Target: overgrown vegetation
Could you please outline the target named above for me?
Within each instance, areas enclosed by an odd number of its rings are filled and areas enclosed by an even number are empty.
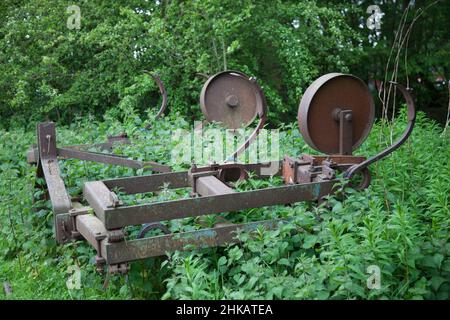
[[[259,231],[252,237],[241,233],[243,244],[171,254],[167,257],[133,263],[130,276],[109,278],[96,274],[92,258],[95,252],[82,241],[58,247],[53,239],[51,204],[36,212],[32,210],[44,204],[32,202],[35,169],[27,165],[24,154],[35,138],[34,132],[18,128],[1,132],[0,161],[0,198],[0,282],[10,282],[14,294],[1,298],[82,298],[91,299],[130,298],[247,299],[269,298],[282,299],[365,298],[448,299],[450,269],[449,218],[449,182],[450,176],[448,135],[442,135],[442,128],[420,114],[410,141],[387,159],[372,166],[373,182],[363,193],[347,190],[344,196],[329,198],[329,207],[308,203],[248,210],[223,214],[227,219],[245,221],[269,218],[290,218],[292,222],[284,224],[279,231]],[[133,137],[134,145],[116,151],[138,158],[167,161],[172,130],[179,127],[188,128],[188,124],[174,113],[155,124],[152,120],[144,120],[130,111],[124,122],[118,122],[110,112],[101,123],[91,119],[81,119],[68,126],[57,126],[59,144],[100,142],[108,135],[126,131]],[[80,192],[83,181],[144,173],[135,170],[71,160],[62,162],[65,179],[72,195]],[[390,125],[378,122],[358,153],[373,154],[389,143]],[[282,153],[294,155],[307,150],[294,123],[283,128]],[[365,284],[369,275],[366,270],[369,265],[378,265],[382,271],[381,290],[369,290]],[[82,290],[67,290],[68,266],[78,265],[82,272]],[[177,221],[169,225],[173,230],[184,230],[188,227],[213,222],[213,217],[202,219],[191,218]],[[252,180],[237,187],[243,190],[261,187]],[[393,126],[397,135],[404,128],[404,121],[398,120]],[[163,192],[160,197],[183,196]],[[277,180],[269,179],[263,185],[277,184]],[[144,129],[150,122],[154,125],[151,131]],[[104,289],[105,278],[109,285]]]

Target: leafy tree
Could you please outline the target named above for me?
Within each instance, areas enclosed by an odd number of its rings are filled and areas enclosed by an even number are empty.
[[[351,72],[366,80],[371,79],[385,80],[387,62],[390,61],[386,79],[390,79],[397,61],[397,81],[409,84],[415,91],[420,107],[439,120],[445,118],[448,103],[447,86],[450,58],[450,32],[446,25],[450,5],[449,1],[319,0],[233,1],[229,0],[189,1],[174,0],[152,1],[137,0],[127,1],[91,1],[81,0],[70,2],[58,0],[4,0],[1,7],[0,36],[0,115],[4,123],[11,119],[41,120],[45,117],[63,122],[71,122],[75,115],[93,114],[100,117],[107,109],[117,109],[117,117],[132,109],[141,111],[158,104],[159,94],[153,81],[141,71],[145,69],[158,72],[166,84],[169,94],[171,112],[178,112],[189,119],[201,119],[198,106],[198,97],[204,80],[197,73],[211,74],[226,69],[238,69],[258,78],[267,96],[270,109],[270,123],[275,125],[292,119],[295,115],[299,99],[306,87],[320,74],[334,71]],[[381,30],[370,30],[365,26],[370,13],[365,12],[370,5],[378,5],[383,13]],[[67,11],[68,5],[79,5],[81,12],[81,29],[69,29],[66,22],[72,13]],[[394,46],[397,32],[404,23],[403,36],[414,21],[414,26],[402,46]],[[399,60],[394,59],[400,49]],[[407,52],[407,63],[403,60]]]
[[[81,28],[70,30],[65,24],[71,13],[66,11],[69,2],[57,0],[18,1],[6,0],[2,7],[3,19],[0,25],[0,72],[0,114],[4,120],[14,116],[29,120],[31,116],[41,120],[42,116],[61,121],[71,121],[74,115],[103,114],[106,109],[116,108],[120,111],[129,108],[141,110],[157,104],[158,95],[155,84],[142,73],[143,69],[159,72],[169,91],[171,111],[178,111],[184,116],[199,118],[198,97],[204,79],[195,76],[198,72],[210,74],[226,69],[237,69],[259,78],[268,98],[272,120],[293,119],[300,95],[311,81],[321,73],[335,71],[349,71],[348,66],[357,63],[360,53],[357,31],[349,27],[342,12],[332,7],[322,6],[311,0],[299,1],[177,1],[73,1],[81,8]]]
[[[440,122],[445,122],[449,102],[450,68],[450,31],[447,24],[450,7],[450,1],[416,0],[390,1],[386,0],[352,0],[343,2],[338,0],[321,0],[317,2],[321,5],[346,11],[346,18],[349,25],[354,29],[358,29],[361,36],[364,55],[358,64],[349,66],[352,72],[359,75],[365,79],[370,78],[382,80],[390,79],[395,69],[397,52],[399,52],[399,59],[397,68],[398,82],[409,85],[413,90],[417,100],[418,107]],[[378,5],[382,14],[380,30],[370,30],[365,24],[372,13],[366,13],[370,5]],[[404,43],[400,43],[399,38],[405,39]],[[389,60],[389,69],[385,69]],[[407,32],[411,26],[411,33]]]

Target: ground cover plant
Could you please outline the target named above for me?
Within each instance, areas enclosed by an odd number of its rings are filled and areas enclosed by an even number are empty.
[[[443,132],[443,128],[419,113],[416,127],[407,143],[388,158],[372,166],[372,185],[360,193],[347,188],[345,193],[329,198],[327,207],[305,202],[292,205],[253,209],[223,214],[228,219],[235,221],[250,221],[273,218],[285,218],[290,220],[275,231],[258,230],[254,235],[240,234],[241,244],[200,250],[196,248],[162,257],[133,263],[128,277],[98,275],[92,260],[95,251],[81,241],[58,247],[53,239],[51,203],[33,203],[35,169],[26,163],[25,153],[36,137],[32,125],[1,131],[0,160],[0,282],[10,283],[12,294],[0,293],[1,299],[107,299],[124,298],[145,299],[357,299],[448,299],[450,270],[449,217],[449,184],[450,174],[448,134]],[[152,121],[153,113],[144,119],[130,110],[122,122],[117,120],[112,109],[101,122],[94,119],[79,119],[68,126],[58,125],[57,130],[60,144],[100,142],[109,134],[127,132],[135,144],[115,150],[138,159],[151,159],[170,163],[171,133],[177,128],[189,128],[189,124],[175,113],[156,123]],[[136,170],[71,160],[61,162],[66,183],[72,194],[80,193],[83,182],[96,179],[149,173]],[[367,155],[374,154],[390,143],[390,139],[403,131],[405,114],[401,113],[393,124],[381,121],[376,123],[368,139],[356,153]],[[296,123],[282,126],[281,154],[294,155],[309,151],[296,128]],[[214,215],[202,219],[192,218],[174,221],[168,226],[176,232],[214,223]],[[66,285],[69,266],[80,267],[82,283],[80,290],[69,290]],[[381,288],[369,290],[367,286],[368,266],[379,266],[381,273]],[[250,180],[237,186],[240,191],[278,184],[277,178],[262,181]],[[129,201],[151,201],[152,197],[172,198],[186,196],[187,190],[163,191],[157,194]],[[175,164],[175,169],[184,169],[189,164]],[[129,230],[130,238],[137,230]],[[145,129],[152,122],[152,130]]]

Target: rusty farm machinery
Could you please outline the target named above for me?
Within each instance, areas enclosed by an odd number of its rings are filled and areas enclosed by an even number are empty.
[[[48,194],[53,206],[56,239],[59,244],[76,239],[85,239],[96,251],[96,261],[99,272],[107,266],[110,273],[128,273],[129,262],[159,256],[178,250],[185,250],[193,245],[198,248],[217,246],[237,242],[236,232],[251,232],[260,227],[274,229],[284,220],[270,220],[236,224],[226,221],[209,228],[196,229],[192,231],[172,232],[167,226],[167,221],[276,205],[285,205],[303,201],[318,201],[335,191],[334,185],[339,181],[339,173],[352,184],[356,175],[362,176],[360,180],[353,188],[366,189],[370,183],[369,165],[391,153],[406,141],[414,127],[415,111],[413,100],[408,90],[400,84],[394,84],[406,100],[408,124],[402,136],[392,146],[369,158],[352,154],[368,136],[375,118],[374,102],[370,92],[364,82],[355,76],[337,73],[326,74],[313,82],[304,93],[298,109],[298,127],[307,144],[324,155],[311,155],[307,154],[288,156],[274,161],[251,163],[240,163],[235,161],[238,155],[248,148],[263,127],[267,116],[267,106],[264,94],[255,79],[236,71],[225,71],[209,77],[202,89],[200,100],[201,109],[207,120],[219,122],[228,128],[235,129],[245,126],[259,118],[256,129],[224,162],[200,166],[193,164],[187,171],[173,172],[168,168],[152,163],[157,174],[85,182],[83,192],[83,203],[72,204],[59,173],[58,158],[74,158],[137,167],[144,164],[111,155],[107,155],[85,152],[79,147],[57,148],[54,126],[48,123],[38,125],[38,144],[30,157],[38,164],[37,175],[45,178]],[[160,192],[163,187],[171,189],[189,188],[191,197],[141,204],[125,205],[120,196]],[[249,175],[256,179],[279,175],[283,181],[283,185],[248,191],[236,191],[232,182],[248,179]],[[140,226],[140,231],[134,239],[127,238],[124,228],[129,226]],[[110,149],[111,143],[117,141],[124,142],[124,136],[110,138],[101,148]],[[149,235],[151,230],[160,230],[160,235]]]
[[[43,198],[51,201],[53,213],[54,213],[55,236],[58,243],[64,243],[73,237],[70,233],[64,231],[67,227],[71,228],[73,220],[61,220],[57,218],[60,213],[66,213],[80,204],[72,201],[71,197],[61,177],[60,168],[58,164],[58,159],[75,159],[106,164],[127,167],[137,169],[145,168],[152,171],[159,172],[171,172],[171,167],[151,161],[146,162],[129,159],[126,157],[112,153],[113,149],[116,144],[130,144],[131,142],[125,133],[115,136],[108,136],[106,142],[92,145],[78,145],[57,147],[56,130],[54,122],[46,122],[37,124],[37,144],[30,149],[27,154],[27,163],[37,166],[36,177],[45,179],[45,185],[38,187],[45,190]],[[165,114],[167,107],[167,91],[160,77],[156,74],[145,71],[155,81],[162,97],[162,101],[155,119],[157,119]]]

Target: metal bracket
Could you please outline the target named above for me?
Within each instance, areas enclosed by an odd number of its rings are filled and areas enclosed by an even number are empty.
[[[125,234],[123,230],[124,229],[117,229],[115,230],[110,230],[106,231],[106,235],[109,243],[115,243],[123,241],[125,238]]]
[[[121,263],[119,264],[113,264],[108,266],[108,271],[110,275],[120,274],[124,275],[128,273],[130,269],[130,267],[128,263]]]
[[[54,215],[55,236],[58,243],[63,243],[68,240],[67,229],[64,222],[57,219],[58,214],[68,213],[72,206],[70,198],[67,192],[63,181],[60,174],[60,169],[58,164],[56,142],[56,134],[55,125],[50,122],[48,123],[41,123],[37,125],[38,149],[38,162],[37,177],[44,177],[49,197],[51,201]]]
[[[352,110],[337,110],[337,116],[339,124],[339,155],[351,155],[352,153],[353,142],[352,123]]]

